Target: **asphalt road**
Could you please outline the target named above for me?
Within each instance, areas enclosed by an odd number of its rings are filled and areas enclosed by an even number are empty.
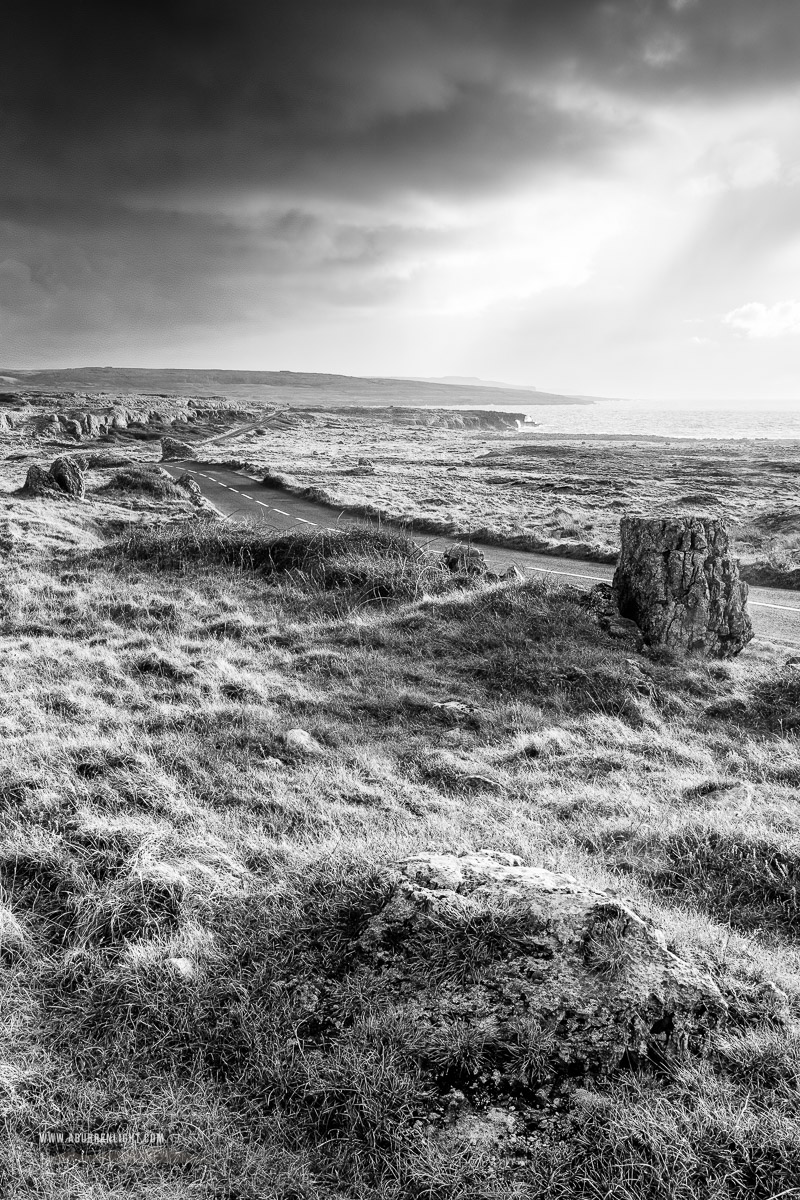
[[[277,530],[332,529],[364,524],[364,519],[328,506],[299,498],[226,467],[187,460],[160,464],[176,478],[186,472],[194,476],[205,498],[225,517],[268,526]],[[800,592],[750,586],[748,605],[757,639],[800,650]],[[577,586],[589,587],[598,582],[610,582],[614,568],[609,565],[508,549],[480,544],[490,568],[500,571],[515,563],[523,571],[562,578]],[[415,533],[414,538],[420,545],[433,551],[442,551],[454,543],[454,539]]]

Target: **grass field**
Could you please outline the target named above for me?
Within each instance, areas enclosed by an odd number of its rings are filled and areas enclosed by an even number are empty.
[[[49,545],[17,519],[2,575],[0,922],[0,1100],[4,1127],[0,1173],[7,1194],[64,1200],[160,1197],[484,1200],[600,1200],[768,1200],[797,1193],[800,1170],[800,966],[797,886],[800,875],[800,676],[796,663],[764,646],[731,663],[685,664],[646,654],[602,631],[592,597],[535,583],[487,585],[452,576],[401,538],[363,533],[274,538],[192,518],[184,501],[170,501],[180,519],[153,527],[146,504],[165,503],[145,488],[136,523],[87,531],[73,505]],[[673,949],[712,975],[729,1005],[730,1017],[707,1059],[684,1058],[666,1073],[637,1067],[578,1090],[568,1109],[548,1110],[521,1084],[512,1095],[497,1083],[496,1047],[463,1051],[457,1029],[442,1029],[434,1050],[401,1021],[359,956],[358,937],[381,892],[380,869],[408,852],[485,846],[619,890],[650,911]],[[138,1146],[70,1156],[36,1148],[39,1131],[135,1134]],[[497,1137],[476,1136],[471,1114],[502,1116]],[[132,494],[118,478],[106,502],[124,509]]]

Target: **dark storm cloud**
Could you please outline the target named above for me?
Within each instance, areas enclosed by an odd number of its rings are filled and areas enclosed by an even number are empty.
[[[620,94],[722,95],[755,87],[770,87],[798,73],[800,30],[796,0],[621,0],[617,3],[591,0],[399,0],[292,0],[281,6],[239,0],[77,3],[50,8],[19,0],[4,11],[0,147],[15,177],[4,184],[22,194],[50,191],[56,184],[77,195],[98,187],[122,196],[148,190],[226,185],[321,186],[376,189],[406,179],[413,188],[483,187],[542,161],[582,159],[631,132],[595,111],[568,112],[549,90],[560,81],[592,82]]]
[[[794,86],[800,76],[800,11],[796,0],[285,0],[283,5],[247,0],[108,0],[44,6],[31,0],[9,0],[3,10],[0,80],[0,334],[26,354],[135,327],[141,340],[276,323],[319,306],[370,308],[402,296],[407,280],[439,255],[458,254],[457,234],[403,205],[408,196],[457,206],[508,195],[531,179],[557,172],[611,172],[616,152],[647,136],[652,102],[726,104],[732,99]]]

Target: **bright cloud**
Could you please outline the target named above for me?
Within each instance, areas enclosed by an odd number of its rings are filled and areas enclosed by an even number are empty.
[[[784,300],[768,306],[760,302],[748,303],[726,314],[722,321],[733,329],[749,338],[759,339],[774,338],[789,335],[800,335],[800,300]]]

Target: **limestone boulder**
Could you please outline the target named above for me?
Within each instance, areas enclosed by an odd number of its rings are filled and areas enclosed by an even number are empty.
[[[472,576],[486,575],[488,569],[484,554],[474,547],[459,544],[450,547],[443,553],[442,560],[443,564],[454,574],[464,574]]]
[[[60,418],[60,424],[64,434],[75,439],[77,441],[81,440],[83,432],[79,421],[71,418]]]
[[[85,494],[84,473],[87,467],[87,458],[83,455],[57,457],[49,471],[37,465],[32,465],[28,470],[25,483],[22,489],[23,494],[51,498],[67,495],[81,500]]]
[[[50,475],[59,490],[64,493],[75,498],[85,498],[85,487],[83,462],[72,456],[66,455],[58,458],[54,461],[50,469]]]
[[[32,497],[53,497],[61,492],[48,470],[35,464],[28,468],[22,491],[25,495]]]
[[[285,750],[291,755],[302,757],[313,757],[323,754],[323,748],[309,732],[301,728],[293,728],[286,731],[283,735],[283,742]]]
[[[176,479],[177,486],[181,487],[189,493],[195,499],[200,498],[202,494],[196,479],[187,472],[185,472]]]
[[[81,419],[81,424],[84,434],[89,437],[99,437],[106,431],[107,425],[106,418],[93,413],[84,413]]]
[[[190,459],[194,457],[194,451],[189,445],[176,439],[170,437],[166,437],[161,440],[162,452],[161,461],[180,461],[186,459]]]
[[[670,519],[627,517],[621,520],[621,553],[612,583],[619,615],[635,622],[648,645],[664,647],[681,654],[726,658],[736,656],[754,636],[747,608],[747,585],[740,580],[737,560],[733,555],[732,539],[722,522],[716,519],[692,517]]]
[[[63,431],[56,413],[51,413],[39,418],[35,418],[34,427],[37,433],[43,436],[50,437],[60,437]]]
[[[630,902],[562,873],[523,865],[518,857],[483,849],[473,853],[424,853],[405,860],[385,874],[385,899],[369,919],[359,939],[360,953],[380,979],[381,995],[403,1010],[404,1026],[413,1031],[411,1050],[423,1069],[451,1086],[464,1087],[479,1079],[490,1080],[498,1095],[524,1093],[559,1105],[572,1089],[592,1078],[602,1078],[621,1066],[645,1066],[688,1054],[706,1055],[714,1032],[724,1023],[728,1009],[714,980],[668,949],[663,934]]]

